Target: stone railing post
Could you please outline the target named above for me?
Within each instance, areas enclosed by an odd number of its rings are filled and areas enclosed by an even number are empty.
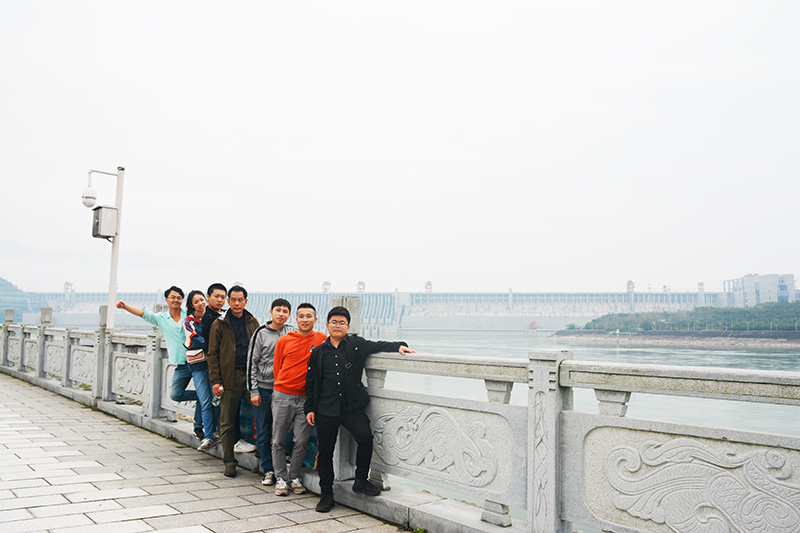
[[[365,373],[367,381],[367,386],[371,388],[384,388],[385,380],[387,372],[386,370],[373,369],[365,369]],[[388,476],[386,473],[376,469],[373,462],[372,468],[370,470],[369,479],[373,484],[382,487],[383,490],[390,490],[391,488],[388,483]]]
[[[50,325],[52,318],[52,308],[40,308],[40,323],[37,329],[37,358],[35,371],[35,375],[40,378],[45,377],[46,340],[47,341],[45,330]]]
[[[30,332],[26,331],[25,324],[21,321],[20,326],[19,356],[18,361],[17,370],[21,372],[25,372],[26,358],[26,341],[30,338],[31,334]]]
[[[512,524],[508,505],[485,499],[481,520],[504,527],[508,527]],[[489,402],[493,403],[508,404],[513,386],[513,382],[498,381],[490,380],[484,380]]]
[[[73,383],[71,379],[71,373],[73,354],[73,346],[75,345],[75,341],[71,338],[72,328],[67,328],[64,333],[63,342],[64,359],[62,373],[62,386],[67,387],[72,387]]]
[[[5,309],[4,321],[2,325],[2,335],[0,338],[0,363],[4,366],[8,366],[8,349],[9,327],[14,321],[15,309]]]
[[[156,329],[148,334],[146,350],[146,363],[148,371],[150,374],[150,382],[145,406],[143,411],[145,415],[151,418],[157,418],[161,416],[162,374],[162,368],[161,353],[159,348],[161,336]]]
[[[106,343],[107,331],[106,326],[107,322],[106,313],[107,306],[103,305],[99,307],[99,321],[94,340],[95,372],[92,389],[92,398],[106,400],[107,396],[110,392],[110,388],[107,384],[111,380],[107,380],[106,363]]]
[[[528,475],[527,508],[528,531],[539,533],[568,533],[571,529],[570,523],[561,520],[561,503],[562,499],[560,473],[561,462],[560,451],[560,414],[562,410],[572,410],[572,389],[560,389],[558,381],[558,368],[562,360],[571,358],[571,352],[541,352],[531,351],[529,355],[528,386],[528,451],[527,455]]]

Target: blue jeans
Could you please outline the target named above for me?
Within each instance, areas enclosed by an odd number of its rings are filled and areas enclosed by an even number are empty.
[[[191,370],[196,392],[198,397],[198,404],[201,409],[203,430],[206,438],[212,438],[215,432],[217,427],[216,423],[219,417],[218,407],[215,408],[212,403],[213,397],[212,387],[208,375],[208,365],[206,360],[195,364],[188,364]]]
[[[273,471],[273,465],[271,443],[272,427],[273,425],[271,403],[270,401],[273,390],[258,388],[261,401],[261,406],[253,406],[254,417],[256,425],[257,442],[256,443],[261,460],[261,468],[264,473]]]
[[[202,416],[200,403],[198,401],[198,396],[196,392],[192,390],[185,390],[192,378],[192,372],[188,364],[178,364],[175,369],[170,389],[170,399],[175,402],[195,401],[194,428],[202,428]]]

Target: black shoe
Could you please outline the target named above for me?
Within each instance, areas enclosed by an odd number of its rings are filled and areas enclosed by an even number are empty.
[[[200,427],[196,427],[195,429],[194,427],[194,433],[197,438],[201,441],[205,438],[204,430]]]
[[[369,496],[375,496],[380,494],[383,491],[378,487],[366,480],[356,479],[353,485],[352,490],[357,493],[363,493]]]
[[[332,493],[326,493],[322,494],[321,498],[316,507],[316,511],[322,513],[326,513],[330,511],[334,507],[335,503],[334,498]]]

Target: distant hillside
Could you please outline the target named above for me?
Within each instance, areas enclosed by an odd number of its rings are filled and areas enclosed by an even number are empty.
[[[745,308],[725,308],[703,307],[690,311],[610,314],[602,316],[587,323],[583,329],[605,331],[698,331],[702,330],[721,331],[800,331],[800,302],[773,302]],[[566,329],[576,329],[574,324]]]
[[[38,296],[34,294],[28,293],[17,288],[10,282],[4,278],[0,278],[0,310],[11,309],[15,309],[15,322],[20,322],[24,313],[39,312],[40,308],[46,306],[46,303]],[[4,313],[0,318],[4,320]]]

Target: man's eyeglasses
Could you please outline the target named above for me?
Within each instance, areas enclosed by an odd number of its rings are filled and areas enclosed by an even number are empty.
[[[342,321],[332,321],[328,322],[329,325],[335,327],[346,327],[348,326],[348,322]]]

